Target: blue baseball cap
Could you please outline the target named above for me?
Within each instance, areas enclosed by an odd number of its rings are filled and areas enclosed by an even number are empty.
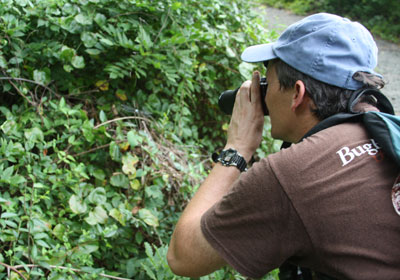
[[[370,73],[382,77],[381,75],[374,72],[377,62],[378,49],[374,40],[370,33],[364,26],[357,22],[353,22],[346,18],[331,14],[325,13],[319,13],[307,17],[289,26],[282,34],[275,43],[257,45],[246,48],[241,56],[242,60],[248,62],[260,62],[278,58],[297,70],[317,80],[339,87],[352,90],[360,89],[364,84],[354,79],[352,75],[359,71]]]

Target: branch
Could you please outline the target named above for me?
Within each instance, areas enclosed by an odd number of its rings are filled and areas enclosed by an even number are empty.
[[[121,120],[132,119],[145,120],[143,121],[152,122],[148,119],[143,117],[134,116],[131,116],[127,117],[122,117],[110,120],[100,124],[94,127],[94,129],[98,129],[100,127],[108,124],[114,122]]]
[[[106,148],[112,144],[110,143],[106,144],[101,146],[95,147],[86,151],[76,154],[72,154],[71,156],[73,157],[77,157],[82,155],[90,153],[100,149]],[[120,143],[123,141],[119,140],[116,140],[115,143]]]
[[[14,267],[10,265],[0,262],[0,266],[1,265],[7,268],[8,272],[8,273],[9,278],[10,276],[9,270],[11,270],[15,272],[25,280],[27,280],[26,276],[25,278],[24,275],[22,273],[17,270],[17,268],[17,267]],[[18,268],[21,267],[25,267],[23,265],[19,266]]]
[[[171,9],[171,6],[168,10],[167,16],[166,17],[163,23],[161,28],[158,33],[155,39],[154,38],[154,43],[156,43],[156,42],[161,34],[161,33],[166,26],[167,25],[167,21],[169,17]]]
[[[112,18],[123,16],[127,16],[136,14],[140,14],[155,18],[157,16],[154,16],[154,15],[139,11],[137,12],[130,12],[118,14],[113,16]]]
[[[34,107],[38,106],[37,105],[36,102],[29,100],[18,88],[11,80],[9,81],[11,84],[21,97],[22,97],[30,104]],[[0,79],[3,79],[3,81],[5,77],[0,77]]]
[[[28,82],[34,84],[38,85],[43,87],[55,95],[58,96],[54,91],[45,85],[34,81],[32,80],[27,79],[23,78],[4,77],[0,77],[0,80],[12,80]]]
[[[61,266],[50,265],[49,267],[51,268],[65,270],[69,270],[80,273],[91,273],[79,269]],[[133,280],[128,278],[123,278],[105,274],[101,273],[97,274],[102,277],[119,280]],[[29,264],[25,265],[20,265],[14,266],[15,269],[20,268],[27,267],[31,268],[40,267],[39,265],[32,264]],[[6,265],[4,266],[8,267],[8,265],[1,263],[0,264]],[[23,277],[22,274],[21,276]],[[25,277],[24,279],[26,279]]]

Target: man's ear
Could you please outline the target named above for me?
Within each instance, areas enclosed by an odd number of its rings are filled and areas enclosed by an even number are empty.
[[[293,88],[294,92],[292,99],[291,109],[294,113],[303,103],[304,105],[306,101],[307,102],[306,90],[304,82],[300,80],[297,80]]]

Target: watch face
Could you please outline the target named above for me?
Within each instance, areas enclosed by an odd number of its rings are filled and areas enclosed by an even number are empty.
[[[242,172],[247,170],[246,167],[247,164],[245,160],[236,150],[232,149],[227,149],[229,150],[223,150],[219,156],[217,153],[213,153],[212,156],[213,161],[222,163],[222,165],[227,166],[235,166]]]
[[[223,159],[225,162],[229,162],[232,158],[232,157],[236,155],[236,151],[231,150],[227,150],[225,154]]]

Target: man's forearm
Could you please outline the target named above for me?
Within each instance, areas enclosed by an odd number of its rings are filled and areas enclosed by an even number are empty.
[[[193,277],[196,277],[211,273],[220,267],[226,263],[221,257],[216,250],[214,250],[205,238],[201,230],[200,221],[203,214],[222,198],[232,187],[234,183],[240,176],[240,171],[234,166],[226,167],[218,163],[212,170],[184,211],[176,227],[172,237],[168,253],[168,262],[171,268],[176,274]],[[261,141],[264,118],[261,102],[260,87],[260,74],[257,70],[253,74],[252,81],[247,81],[243,83],[236,97],[228,132],[228,137],[225,149],[233,148],[239,152],[245,159],[247,163],[259,146]]]
[[[200,221],[203,214],[226,194],[231,188],[233,184],[240,174],[240,171],[235,167],[226,167],[218,163],[214,167],[207,178],[200,187],[184,211],[178,223],[172,236],[168,253],[168,261],[172,270],[177,274],[187,276],[196,277],[210,273],[222,266],[224,262],[203,237],[200,231]]]
[[[201,213],[201,215],[209,209],[213,205],[223,197],[231,188],[234,182],[236,181],[240,174],[240,171],[236,167],[232,166],[224,166],[219,163],[214,166],[209,175],[198,190],[186,208],[182,216],[182,218],[191,212],[196,213]]]

